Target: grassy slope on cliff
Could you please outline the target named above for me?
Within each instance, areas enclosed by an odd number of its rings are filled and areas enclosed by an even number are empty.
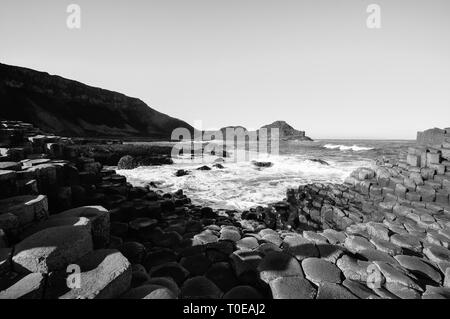
[[[0,64],[0,118],[29,122],[45,131],[65,136],[94,137],[139,137],[153,139],[166,139],[170,138],[172,130],[178,127],[192,128],[189,124],[152,109],[139,99],[128,97],[119,93],[89,86],[81,83],[46,73],[19,67]]]

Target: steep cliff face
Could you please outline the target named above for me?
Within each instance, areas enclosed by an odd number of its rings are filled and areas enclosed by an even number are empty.
[[[119,93],[89,86],[81,83],[46,73],[24,68],[0,64],[0,118],[30,122],[45,131],[65,136],[96,137],[138,138],[159,139],[169,139],[173,130],[179,127],[184,127],[192,130],[191,126],[185,122],[169,116],[153,109],[137,98],[132,98]]]

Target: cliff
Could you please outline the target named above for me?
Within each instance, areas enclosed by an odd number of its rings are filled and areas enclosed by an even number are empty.
[[[189,124],[152,109],[142,101],[116,92],[90,86],[47,73],[19,67],[0,64],[0,117],[9,120],[19,120],[29,122],[48,132],[60,135],[80,137],[105,137],[128,138],[161,139],[170,139],[171,134],[174,129],[180,127],[192,128]]]

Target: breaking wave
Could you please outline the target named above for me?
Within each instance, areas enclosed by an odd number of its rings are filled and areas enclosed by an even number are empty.
[[[374,149],[375,148],[370,147],[366,147],[354,145],[353,146],[334,144],[327,144],[322,147],[329,149],[337,149],[341,151],[356,151],[354,152],[362,151],[366,151]]]
[[[209,207],[242,210],[259,205],[265,205],[284,199],[287,188],[296,187],[302,184],[317,182],[330,182],[341,183],[355,168],[366,165],[368,161],[333,161],[327,160],[328,165],[314,161],[304,155],[268,155],[258,158],[258,161],[271,162],[271,167],[258,167],[250,161],[233,161],[226,158],[222,163],[223,169],[215,167],[213,162],[218,161],[218,157],[210,156],[204,158],[203,163],[191,163],[181,160],[174,160],[174,165],[140,167],[133,170],[119,170],[118,173],[125,176],[134,186],[144,186],[152,182],[157,185],[160,190],[171,192],[182,188],[186,195],[191,198],[194,204],[210,206]],[[188,175],[176,177],[175,173],[181,169],[189,171]],[[197,170],[197,168],[207,164],[212,170]]]

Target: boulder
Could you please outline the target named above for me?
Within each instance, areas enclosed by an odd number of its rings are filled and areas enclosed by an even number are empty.
[[[90,229],[86,227],[61,226],[44,229],[23,240],[15,246],[14,255],[12,259],[14,270],[20,273],[29,272],[49,273],[49,272],[63,269],[84,255],[92,251],[93,247],[92,239]]]
[[[101,249],[87,254],[74,263],[79,266],[81,270],[80,277],[80,288],[75,287],[60,297],[62,299],[103,299],[116,298],[120,296],[130,288],[132,273],[131,266],[127,259],[117,250]]]
[[[179,177],[184,176],[189,174],[189,171],[183,169],[179,169],[181,170],[177,170],[175,173],[175,176]]]
[[[247,237],[243,238],[237,242],[236,241],[236,245],[237,249],[244,250],[252,250],[258,247],[258,241],[256,238],[252,237]]]
[[[52,215],[49,219],[54,219],[70,217],[83,217],[87,218],[91,221],[92,233],[92,237],[95,249],[104,248],[109,244],[110,236],[110,216],[109,211],[101,206],[84,206],[65,211],[60,213],[56,215]]]
[[[137,162],[132,156],[128,155],[127,155],[120,158],[117,164],[117,168],[120,170],[128,170],[136,168],[138,166]]]
[[[262,257],[260,253],[256,251],[238,250],[233,252],[230,256],[230,262],[234,270],[237,277],[238,277],[247,272],[256,272],[257,268],[261,261]]]
[[[273,165],[273,163],[269,162],[264,162],[252,161],[252,164],[257,167],[260,168],[265,168],[272,167]]]
[[[220,237],[219,240],[228,240],[234,242],[236,242],[240,240],[241,238],[239,231],[232,229],[222,229],[220,233]]]

